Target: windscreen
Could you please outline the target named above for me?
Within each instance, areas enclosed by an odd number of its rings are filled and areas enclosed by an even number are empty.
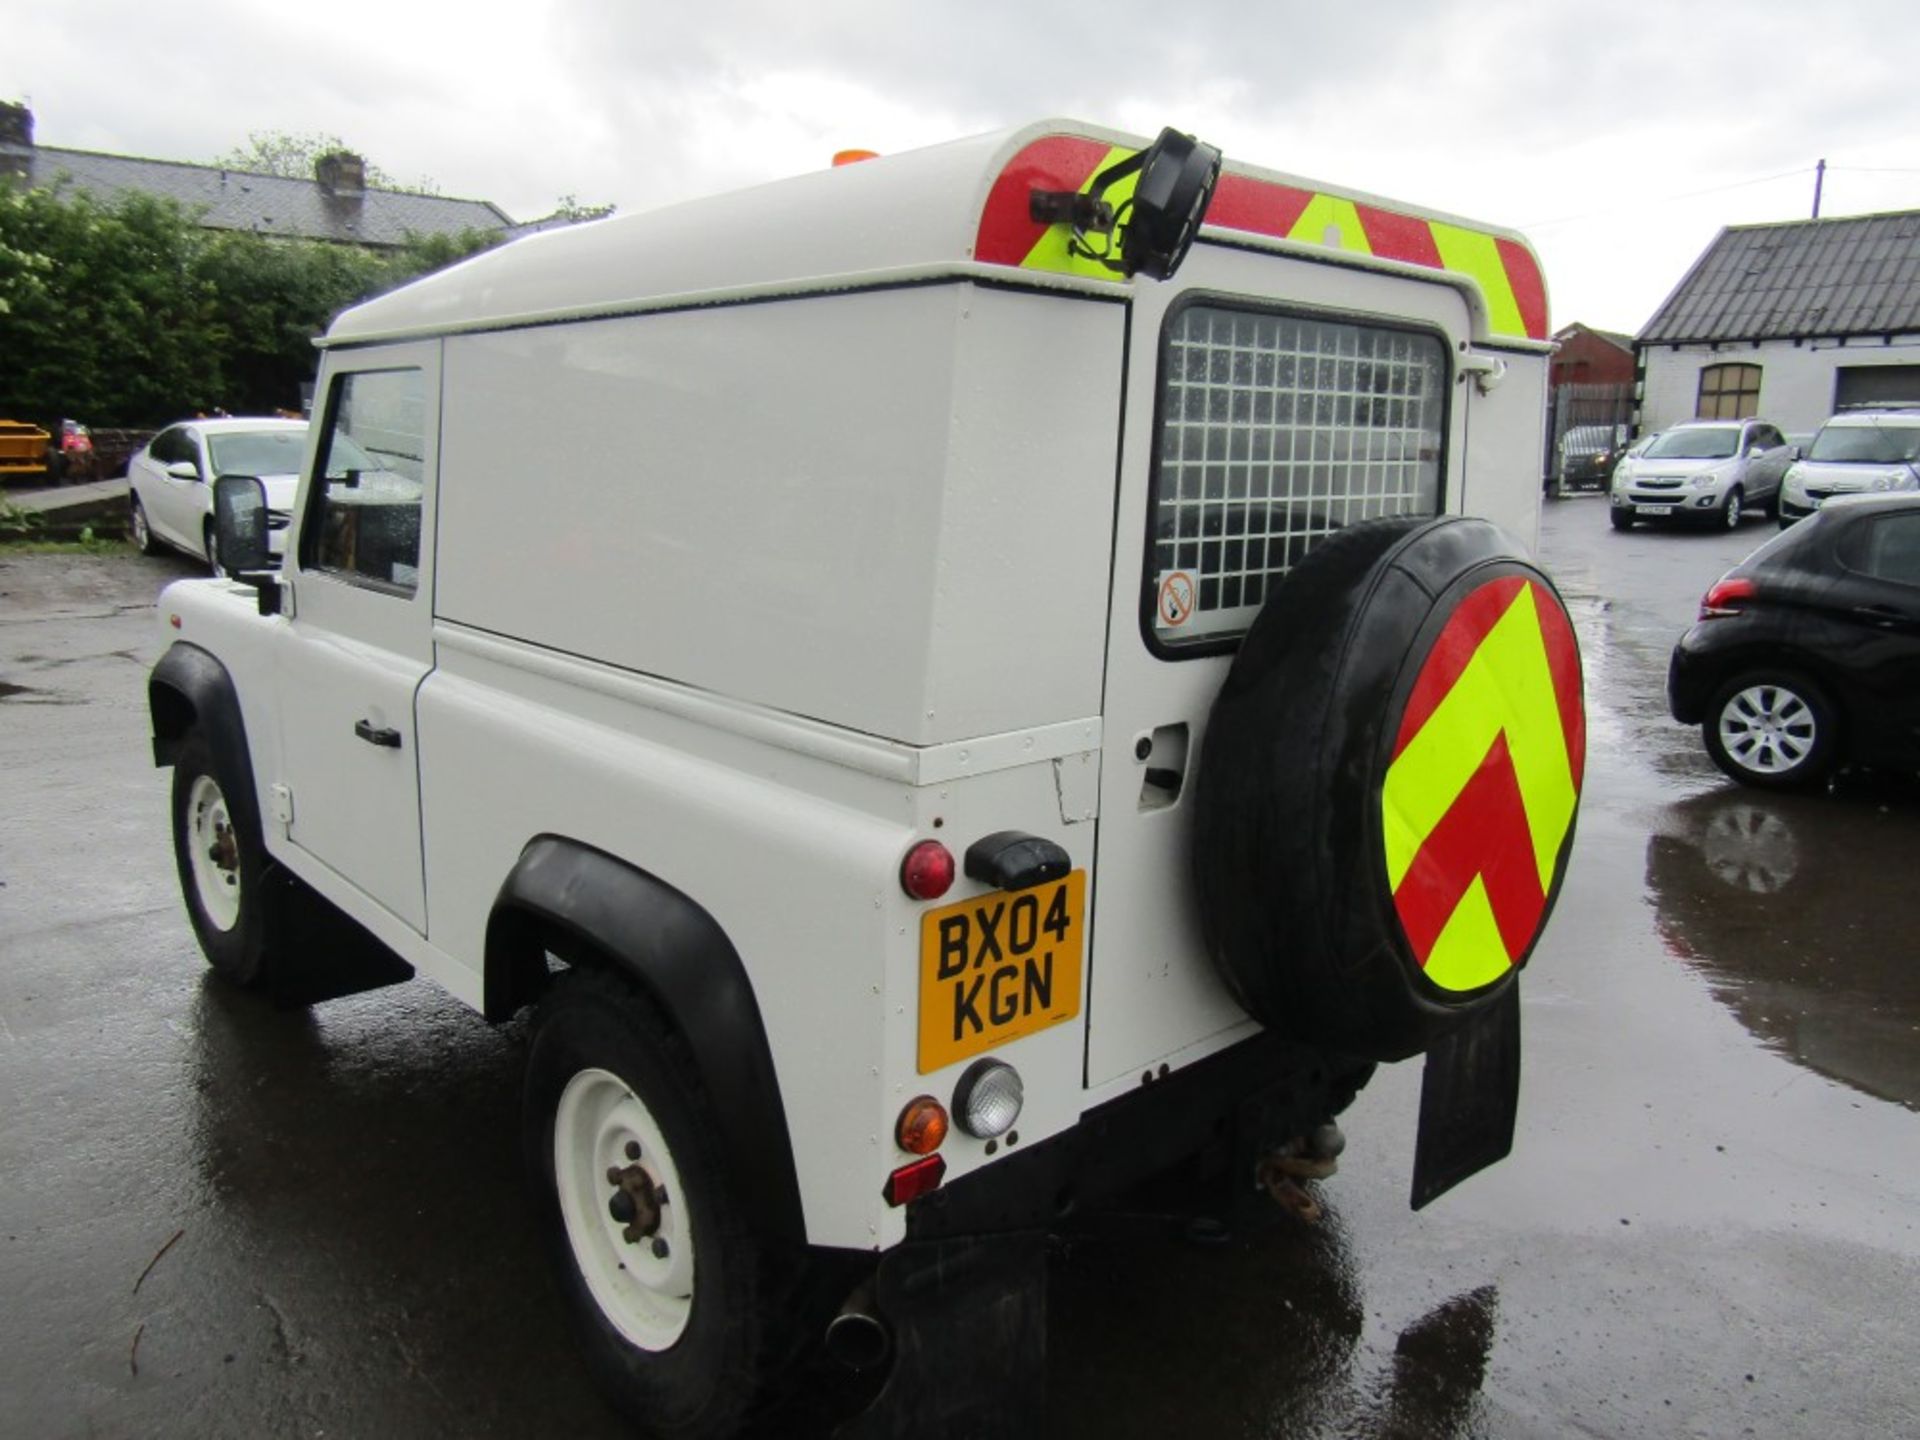
[[[1646,459],[1724,459],[1733,457],[1737,450],[1740,432],[1737,427],[1704,427],[1673,430],[1660,435],[1644,453]]]
[[[207,437],[215,474],[265,476],[298,474],[306,446],[307,432],[303,427],[296,429],[277,429],[268,431],[217,433]]]
[[[1827,425],[1816,436],[1806,458],[1813,461],[1868,463],[1895,463],[1920,461],[1920,425],[1881,426],[1877,425]]]

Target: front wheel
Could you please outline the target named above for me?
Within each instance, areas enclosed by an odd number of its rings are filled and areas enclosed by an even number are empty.
[[[191,925],[210,965],[225,981],[251,989],[263,984],[270,921],[265,888],[266,857],[261,839],[231,805],[226,781],[217,772],[205,737],[196,729],[182,743],[175,760],[172,793],[173,838],[180,882]]]
[[[1760,788],[1791,789],[1811,787],[1823,782],[1834,766],[1837,750],[1837,717],[1821,689],[1801,675],[1783,672],[1748,672],[1729,681],[1716,695],[1702,728],[1706,746],[1717,767],[1736,781]]]
[[[228,572],[220,560],[213,522],[209,520],[203,523],[203,550],[206,561],[214,578],[226,578]]]
[[[1628,507],[1617,507],[1610,510],[1610,524],[1615,531],[1628,531],[1632,529],[1634,524],[1634,515]]]
[[[1719,512],[1719,519],[1723,528],[1729,531],[1737,529],[1744,515],[1743,502],[1743,491],[1736,485],[1729,493]]]
[[[615,1404],[648,1435],[684,1440],[731,1435],[770,1398],[778,1380],[790,1371],[804,1335],[794,1300],[802,1267],[797,1257],[778,1257],[748,1228],[715,1138],[718,1126],[684,1043],[641,992],[605,973],[574,969],[561,978],[542,1007],[528,1062],[522,1138],[542,1228],[589,1365]]]

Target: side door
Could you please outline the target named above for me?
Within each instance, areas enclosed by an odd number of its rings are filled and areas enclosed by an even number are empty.
[[[203,541],[197,519],[204,483],[197,477],[199,448],[196,431],[186,426],[174,426],[153,441],[146,491],[148,495],[149,523],[164,539],[195,554],[203,553]],[[170,473],[171,467],[182,462],[195,464],[197,478],[190,480],[178,478]],[[197,518],[190,528],[187,522],[189,515]]]
[[[1206,951],[1190,876],[1190,795],[1208,713],[1242,636],[1270,590],[1313,545],[1345,524],[1382,516],[1459,509],[1462,496],[1445,478],[1465,452],[1464,406],[1456,404],[1452,357],[1472,333],[1466,302],[1451,286],[1201,243],[1190,252],[1176,284],[1142,287],[1132,305],[1113,563],[1088,1012],[1087,1084],[1098,1087],[1184,1051],[1192,1059],[1230,1041],[1253,1025],[1221,983]],[[1538,439],[1525,453],[1521,495],[1531,504]]]
[[[1859,738],[1881,753],[1875,759],[1910,762],[1920,754],[1920,509],[1876,515],[1853,524],[1838,548],[1845,576],[1828,591],[1829,609],[1846,624],[1850,637],[1846,655],[1830,654],[1861,686],[1864,702],[1850,719],[1860,728]]]
[[[310,473],[301,491],[294,548],[282,572],[292,595],[292,612],[278,670],[284,783],[289,791],[287,839],[422,934],[426,925],[414,703],[417,690],[432,666],[432,539],[439,422],[440,352],[437,341],[330,355]]]
[[[1762,452],[1750,461],[1751,482],[1749,493],[1754,499],[1764,499],[1776,495],[1792,458],[1784,435],[1771,425],[1762,424],[1752,427],[1745,440],[1749,450],[1757,446]]]

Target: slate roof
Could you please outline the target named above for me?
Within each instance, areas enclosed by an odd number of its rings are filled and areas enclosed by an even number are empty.
[[[381,247],[399,246],[409,235],[456,234],[468,229],[496,231],[511,226],[511,218],[489,202],[368,188],[358,197],[330,197],[315,179],[272,176],[203,165],[120,156],[37,145],[30,150],[7,147],[14,168],[24,159],[29,187],[53,187],[64,177],[74,187],[106,200],[128,190],[173,198],[210,228]]]
[[[1920,211],[1724,228],[1637,336],[1638,344],[1883,335],[1920,332]]]

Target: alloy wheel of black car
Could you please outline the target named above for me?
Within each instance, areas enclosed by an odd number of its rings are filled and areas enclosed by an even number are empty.
[[[1805,677],[1790,671],[1750,671],[1732,678],[1716,694],[1701,729],[1710,756],[1724,773],[1742,783],[1762,788],[1785,789],[1808,788],[1824,782],[1836,761],[1837,721],[1833,707],[1819,687]]]

